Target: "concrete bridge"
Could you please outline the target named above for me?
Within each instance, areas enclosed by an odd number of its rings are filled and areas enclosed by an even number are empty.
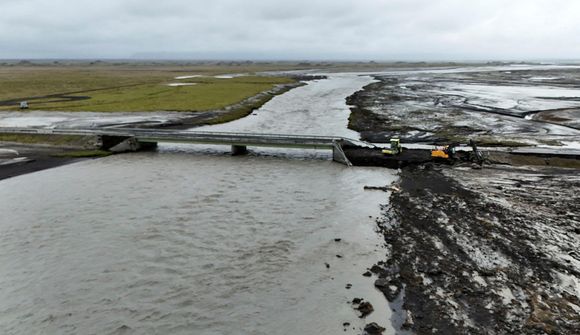
[[[187,131],[117,128],[111,129],[100,128],[96,129],[75,129],[17,128],[0,128],[0,133],[13,134],[40,135],[50,135],[96,136],[99,140],[101,148],[116,151],[136,151],[142,148],[156,146],[158,142],[231,145],[233,155],[247,154],[247,146],[262,147],[320,149],[332,150],[334,161],[350,166],[352,165],[343,150],[343,146],[373,148],[372,144],[358,140],[341,137],[325,136],[247,133],[223,132]]]

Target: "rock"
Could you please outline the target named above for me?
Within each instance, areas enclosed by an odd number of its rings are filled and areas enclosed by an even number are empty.
[[[354,298],[352,301],[353,304],[359,304],[364,300],[361,298]]]
[[[344,322],[343,325],[343,327],[347,327],[351,325],[350,324],[349,322]]]
[[[380,278],[376,280],[374,284],[377,288],[381,289],[389,286],[389,280],[385,278]]]
[[[360,318],[364,318],[368,315],[372,313],[374,310],[374,308],[371,303],[367,302],[362,302],[356,309],[361,313]]]
[[[393,192],[397,193],[401,192],[401,188],[395,185],[392,186],[388,189],[391,190]]]
[[[381,267],[377,265],[373,265],[370,270],[372,273],[377,274],[378,274],[384,271]]]
[[[334,240],[335,242],[339,242],[343,240],[340,238],[335,238]]]
[[[369,335],[378,335],[382,334],[385,330],[385,328],[384,328],[373,322],[374,323],[367,324],[364,329],[365,333]]]
[[[345,285],[347,286],[344,288],[349,289],[352,287],[352,286],[353,285],[349,283]]]
[[[338,255],[337,253],[336,257],[339,258],[343,258],[343,256],[342,255]]]
[[[330,268],[330,264],[329,263],[325,263],[325,265],[327,269]]]
[[[435,263],[434,266],[429,268],[425,271],[428,275],[433,276],[439,276],[443,274],[443,271],[439,268],[439,264]]]
[[[400,286],[395,282],[391,280],[384,278],[380,278],[376,280],[374,284],[376,288],[380,290],[390,302],[394,301],[399,294],[400,292]]]
[[[373,274],[369,271],[365,271],[367,272],[363,273],[363,276],[367,277],[371,277],[372,275]]]
[[[389,276],[393,278],[398,278],[400,273],[400,269],[398,265],[396,266],[392,266],[388,268],[386,268],[381,277],[384,277],[382,278]]]
[[[406,317],[404,322],[402,326],[403,329],[410,329],[414,324],[412,313],[410,310],[407,310],[406,313]]]
[[[364,186],[364,190],[378,190],[387,192],[388,188],[387,186]]]

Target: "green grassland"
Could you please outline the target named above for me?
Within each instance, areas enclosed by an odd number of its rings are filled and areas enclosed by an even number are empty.
[[[90,158],[105,157],[113,154],[113,153],[109,151],[99,150],[79,150],[77,151],[68,151],[52,155],[53,157],[74,158]]]
[[[91,96],[88,100],[64,101],[60,98],[48,98],[31,102],[32,109],[51,110],[110,112],[155,111],[202,111],[222,108],[240,101],[272,88],[276,85],[292,82],[284,78],[246,77],[238,77],[240,78],[224,79],[182,80],[178,82],[194,83],[194,86],[185,86],[171,87],[164,83],[146,84],[124,87],[119,87],[89,92],[85,92],[69,95],[73,97]]]
[[[107,65],[97,66],[78,65],[70,66],[0,66],[0,110],[18,110],[18,101],[27,100],[32,110],[67,111],[119,112],[162,111],[202,111],[223,108],[270,89],[279,84],[293,83],[292,78],[256,76],[254,72],[285,69],[291,65],[278,66],[262,65],[228,66],[205,65],[191,66],[161,65]],[[214,78],[213,76],[228,73],[248,73],[248,76],[225,79]],[[196,85],[172,87],[166,85],[170,83],[192,83]],[[177,80],[173,78],[187,75],[201,75],[201,77]]]
[[[93,140],[92,136],[59,135],[51,134],[0,134],[0,142],[13,142],[27,144],[46,144],[55,146],[68,147],[84,147]]]

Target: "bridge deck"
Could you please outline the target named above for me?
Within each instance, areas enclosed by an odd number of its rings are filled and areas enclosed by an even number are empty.
[[[341,137],[308,135],[275,134],[255,133],[217,132],[195,131],[159,130],[143,129],[49,129],[27,128],[0,128],[0,133],[25,134],[51,134],[60,135],[101,136],[133,137],[142,142],[176,142],[210,144],[236,145],[241,146],[263,146],[297,148],[331,149],[339,143],[345,143],[368,147],[373,145],[358,140]]]

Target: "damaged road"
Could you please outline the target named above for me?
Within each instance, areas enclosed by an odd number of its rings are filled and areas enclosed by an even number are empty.
[[[375,285],[391,302],[402,297],[406,314],[404,326],[419,334],[577,334],[580,326],[580,196],[577,191],[580,187],[580,177],[576,170],[545,167],[513,167],[496,165],[479,170],[462,167],[426,165],[405,169],[401,172],[400,191],[392,194],[390,207],[385,208],[385,217],[377,222],[387,244],[387,259],[374,266],[372,271],[377,277]]]

